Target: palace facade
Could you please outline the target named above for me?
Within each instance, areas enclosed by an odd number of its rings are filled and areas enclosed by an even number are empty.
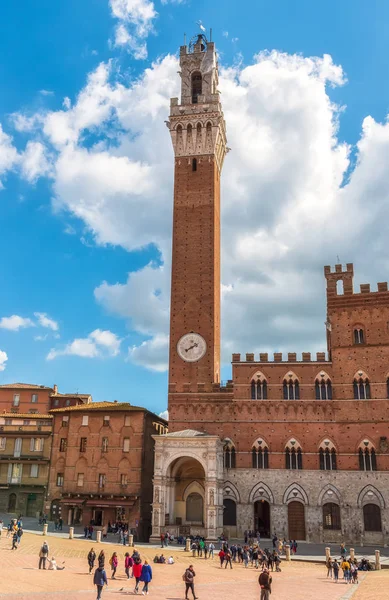
[[[327,352],[295,354],[232,354],[232,379],[222,385],[220,381],[220,178],[226,152],[226,130],[218,88],[218,67],[214,44],[201,33],[180,50],[181,99],[173,98],[168,122],[175,156],[169,379],[169,434],[155,437],[153,540],[165,529],[178,534],[199,533],[212,540],[223,533],[241,537],[245,529],[259,530],[264,537],[274,532],[289,538],[316,542],[345,540],[361,544],[385,544],[389,539],[389,295],[387,283],[380,283],[374,292],[365,283],[357,293],[353,287],[353,264],[324,268],[327,292],[327,313],[326,320]]]

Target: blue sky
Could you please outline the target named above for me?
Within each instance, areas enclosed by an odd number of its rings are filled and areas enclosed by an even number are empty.
[[[155,78],[166,78],[173,91],[178,87],[174,58],[186,32],[189,37],[197,31],[196,20],[213,29],[221,66],[235,71],[222,77],[222,100],[226,107],[227,127],[234,142],[232,156],[225,164],[225,232],[231,230],[240,190],[247,191],[247,216],[261,214],[256,231],[241,221],[236,227],[236,240],[223,253],[225,294],[223,299],[224,377],[229,377],[228,356],[232,351],[325,350],[322,264],[334,264],[338,253],[343,262],[359,261],[361,275],[386,280],[385,235],[378,209],[388,200],[387,163],[374,174],[375,156],[388,157],[386,117],[389,106],[387,59],[389,48],[389,3],[382,1],[351,0],[319,2],[300,1],[178,2],[139,0],[70,0],[63,2],[25,0],[23,6],[10,2],[0,8],[0,76],[4,90],[0,97],[0,123],[7,138],[0,150],[0,230],[0,320],[0,352],[4,352],[0,382],[21,381],[59,385],[61,391],[91,393],[95,400],[116,399],[142,405],[157,412],[166,409],[166,351],[171,195],[173,158],[163,120],[167,117],[170,88],[147,81],[147,67]],[[264,130],[271,131],[270,141],[278,138],[277,125],[281,117],[300,135],[309,119],[314,119],[311,129],[323,132],[310,140],[305,133],[301,174],[313,173],[307,156],[314,147],[325,164],[308,189],[289,179],[290,164],[280,160],[278,176],[267,182],[252,180],[262,169],[244,158],[248,137],[238,135],[238,130],[250,131],[250,124],[261,122],[255,137],[261,150]],[[269,193],[279,208],[311,217],[323,205],[324,230],[337,220],[336,240],[328,245],[321,229],[322,244],[308,264],[305,255],[307,248],[291,241],[284,247],[275,239],[279,214],[270,214]],[[79,127],[78,100],[89,76],[102,64],[107,70],[103,95],[107,114]],[[370,249],[367,256],[352,244],[349,224],[336,211],[370,202],[373,193],[378,213],[371,213],[364,235]],[[297,89],[301,101],[289,110],[282,106],[277,114],[266,105],[270,92],[290,98]],[[78,127],[77,140],[57,142],[58,115],[67,112],[68,127]],[[341,71],[328,73],[322,63],[305,76],[309,58],[327,54]],[[234,95],[238,78],[254,104],[240,118],[241,100]],[[92,154],[106,161],[112,156],[116,168],[107,167],[108,181],[96,177],[104,168],[87,164]],[[296,281],[303,277],[304,300],[284,287],[286,271]],[[230,329],[230,316],[237,304],[244,308],[238,335]],[[249,71],[261,50],[278,51],[261,62],[257,72]],[[84,161],[90,177],[84,182],[73,170]],[[133,180],[141,188],[135,199],[125,196]],[[123,176],[123,187],[110,194],[110,171],[118,187]],[[366,196],[358,198],[352,186],[360,188],[364,181]],[[140,141],[142,137],[158,147],[152,153]],[[149,100],[152,107],[147,119],[141,105]],[[138,273],[131,287],[126,285],[128,273]],[[148,167],[154,182],[149,190],[145,174]],[[245,179],[231,179],[237,166]],[[299,54],[302,62],[296,67],[291,56]],[[97,83],[93,83],[89,97],[96,97]],[[15,314],[26,321],[6,321]],[[89,194],[87,215],[84,210],[85,194]],[[370,115],[368,134],[362,126]],[[24,127],[21,118],[36,120]],[[283,264],[271,263],[282,254]],[[257,98],[258,86],[267,93]],[[277,302],[272,301],[272,290],[276,290]],[[351,176],[351,187],[342,187]],[[144,206],[146,216],[138,221]],[[253,281],[259,288],[253,296]],[[259,238],[266,246],[256,247]],[[235,184],[238,192],[230,199]],[[258,331],[249,324],[256,320]]]

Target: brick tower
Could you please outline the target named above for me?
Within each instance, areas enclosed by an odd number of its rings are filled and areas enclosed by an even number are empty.
[[[218,67],[214,44],[208,41],[202,33],[194,37],[189,46],[182,46],[180,50],[181,102],[176,98],[171,99],[171,112],[168,124],[170,130],[175,156],[173,233],[169,372],[169,388],[182,391],[185,385],[200,384],[210,385],[220,380],[220,177],[226,150],[225,124],[218,91]]]

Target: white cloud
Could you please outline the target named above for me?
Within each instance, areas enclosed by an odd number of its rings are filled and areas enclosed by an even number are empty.
[[[16,149],[13,145],[12,138],[3,131],[1,124],[0,125],[0,177],[5,174],[8,170],[12,169],[17,162],[18,158],[18,154]],[[3,186],[0,178],[0,190]]]
[[[54,91],[43,89],[42,88],[39,92],[41,95],[46,96],[54,96]]]
[[[168,366],[168,349],[169,339],[167,335],[161,334],[157,334],[152,338],[143,342],[138,346],[129,347],[129,359],[133,362],[150,370],[158,372],[165,372]]]
[[[237,37],[233,37],[232,39],[231,37],[231,42],[234,43],[238,42],[239,40],[239,38]]]
[[[71,101],[69,97],[65,97],[62,104],[65,109],[65,110],[69,110],[71,107]]]
[[[46,334],[44,335],[40,335],[34,336],[34,341],[46,341],[48,339],[49,335],[50,334]]]
[[[7,353],[3,351],[0,350],[0,372],[5,370],[6,366],[6,364],[5,364],[8,359]]]
[[[0,320],[0,328],[12,331],[18,331],[21,329],[35,326],[34,322],[29,318],[24,318],[17,315],[13,315],[9,317],[2,317]]]
[[[222,34],[224,37],[228,38],[229,34],[229,32],[227,31],[223,31]]]
[[[26,148],[20,158],[22,175],[29,183],[35,183],[38,178],[49,174],[50,170],[50,164],[45,146],[42,143],[33,141],[29,141],[26,146]]]
[[[160,413],[159,412],[159,417],[164,419],[167,420],[169,419],[169,414],[168,410],[166,410],[164,411]]]
[[[119,47],[126,47],[128,51],[133,55],[135,59],[143,59],[147,58],[147,48],[145,40],[153,29],[153,22],[157,15],[155,8],[154,3],[149,0],[110,0],[110,5],[112,14],[119,22],[115,30],[115,45]]]
[[[106,357],[110,356],[112,357],[116,356],[119,352],[121,341],[117,336],[108,330],[104,331],[96,328],[87,338],[77,338],[61,349],[52,348],[47,356],[47,360],[52,360],[60,356],[70,355],[71,356],[78,356],[84,358]]]
[[[54,320],[49,317],[46,313],[35,312],[34,315],[38,320],[39,325],[45,328],[51,329],[53,331],[58,331],[59,327],[58,323]]]

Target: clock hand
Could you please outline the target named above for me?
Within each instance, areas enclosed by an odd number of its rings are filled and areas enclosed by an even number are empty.
[[[196,347],[198,347],[198,343],[194,343],[193,345],[186,349],[185,348],[185,352],[187,352]]]

